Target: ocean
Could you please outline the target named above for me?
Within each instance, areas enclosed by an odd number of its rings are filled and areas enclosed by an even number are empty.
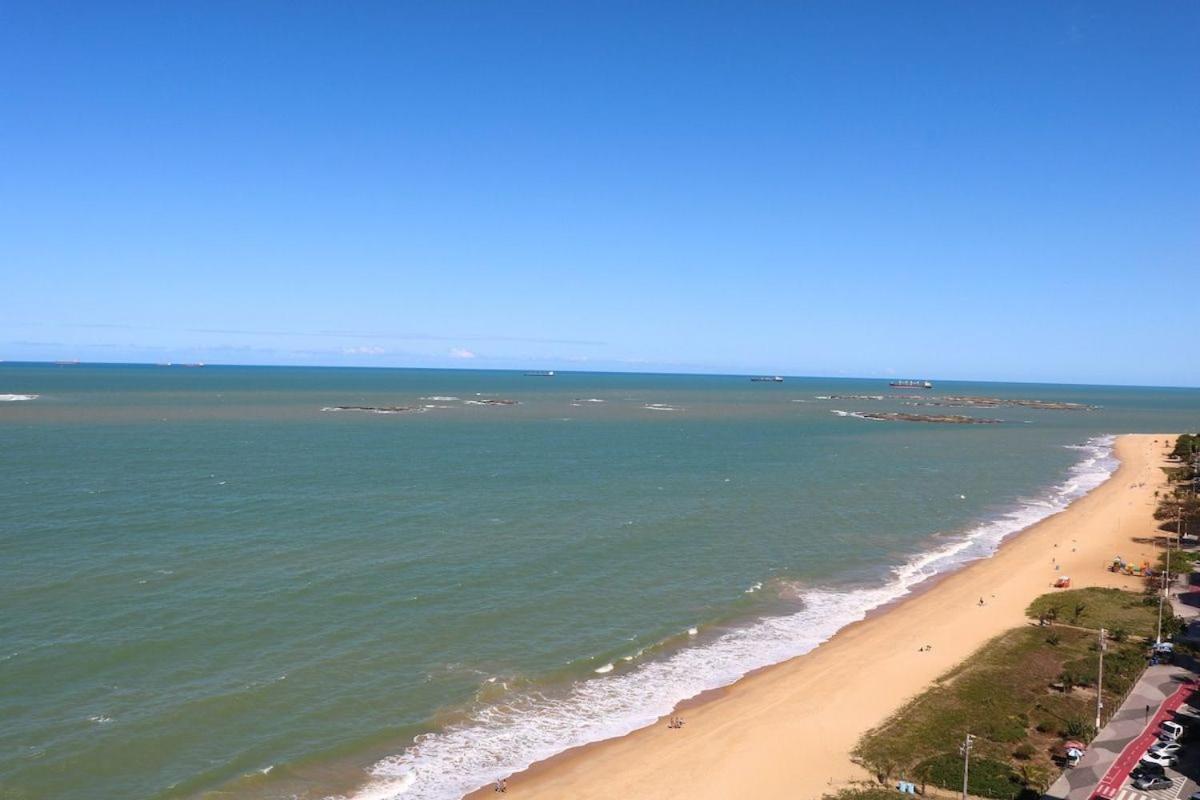
[[[1200,428],[1200,390],[941,382],[930,390],[890,390],[886,380],[790,378],[778,383],[731,376],[562,373],[549,377],[490,371],[0,364],[0,721],[0,799],[182,798],[447,800],[569,747],[628,732],[668,712],[676,702],[816,647],[844,626],[931,576],[990,553],[1003,537],[1063,507],[1112,473],[1111,435]],[[1088,409],[911,405],[953,395],[1079,403]],[[868,419],[870,412],[958,414],[1003,420],[1000,424],[958,425]]]

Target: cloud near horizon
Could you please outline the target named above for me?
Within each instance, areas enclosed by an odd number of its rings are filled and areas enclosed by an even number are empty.
[[[379,346],[363,345],[364,346],[347,347],[343,348],[342,352],[347,355],[382,355],[387,352],[385,348]]]
[[[454,347],[449,350],[449,357],[457,359],[473,359],[477,357],[475,353],[464,348]]]

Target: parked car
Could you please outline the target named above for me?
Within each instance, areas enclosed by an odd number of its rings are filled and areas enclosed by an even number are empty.
[[[1177,756],[1182,748],[1182,745],[1176,741],[1160,741],[1149,748],[1148,753],[1158,756],[1171,755]]]
[[[1173,766],[1177,759],[1175,755],[1154,755],[1148,751],[1141,757],[1141,764],[1153,764],[1165,767]]]
[[[1161,723],[1160,728],[1159,738],[1174,741],[1181,739],[1183,737],[1185,730],[1183,726],[1177,722],[1166,720]]]
[[[1165,768],[1160,765],[1140,763],[1131,771],[1130,778],[1136,780],[1146,777],[1153,777],[1165,775]]]
[[[1174,784],[1172,780],[1164,776],[1148,776],[1139,779],[1134,782],[1134,786],[1139,789],[1144,791],[1148,791],[1172,788]]]

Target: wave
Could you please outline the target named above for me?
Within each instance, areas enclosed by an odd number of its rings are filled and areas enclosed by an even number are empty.
[[[843,417],[851,417],[871,421],[882,421],[875,417],[868,416],[862,412],[850,412],[842,410],[832,409],[830,413]]]
[[[887,582],[859,589],[799,588],[800,609],[792,614],[764,618],[658,660],[651,660],[626,670],[576,682],[563,694],[530,690],[475,710],[466,721],[420,737],[403,753],[380,760],[371,769],[372,780],[350,800],[455,800],[501,776],[509,775],[570,748],[631,733],[670,713],[678,702],[732,683],[751,671],[810,652],[847,625],[864,618],[872,610],[903,597],[926,579],[992,554],[1005,538],[1058,512],[1111,476],[1118,463],[1112,453],[1114,437],[1108,436],[1070,447],[1083,453],[1062,482],[1008,512],[957,535],[895,567]]]
[[[40,396],[36,394],[0,394],[0,402],[6,402],[29,401],[37,399]]]

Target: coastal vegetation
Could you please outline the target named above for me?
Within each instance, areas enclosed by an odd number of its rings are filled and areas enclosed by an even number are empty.
[[[1145,641],[1156,633],[1157,607],[1146,603],[1141,595],[1114,589],[1082,589],[1054,593],[1036,599],[1027,612],[1037,624],[1011,630],[993,639],[880,726],[863,736],[854,753],[855,760],[871,771],[882,785],[891,786],[898,780],[909,780],[921,787],[962,788],[962,758],[958,749],[968,733],[975,735],[969,777],[971,795],[1007,799],[1039,797],[1057,773],[1061,746],[1069,739],[1089,740],[1094,735],[1099,627],[1112,631],[1106,651],[1103,692],[1106,708],[1116,708],[1145,666]]]
[[[1027,612],[1029,617],[1043,624],[1061,623],[1097,630],[1102,627],[1109,631],[1110,639],[1134,637],[1150,638],[1157,634],[1157,598],[1150,602],[1144,596],[1120,589],[1099,587],[1088,587],[1043,595],[1032,602]]]
[[[897,792],[891,788],[887,789],[876,787],[855,787],[843,789],[833,794],[825,794],[822,800],[896,800]]]
[[[1177,437],[1175,445],[1171,454],[1171,458],[1190,464],[1194,464],[1195,460],[1200,454],[1200,434],[1182,434]]]
[[[1196,494],[1197,484],[1200,480],[1200,434],[1182,434],[1176,441],[1170,457],[1177,465],[1166,469],[1170,486],[1169,491],[1159,495],[1159,503],[1154,513],[1155,519],[1160,522],[1163,530],[1170,533],[1178,532],[1182,536],[1200,536],[1200,499]]]

